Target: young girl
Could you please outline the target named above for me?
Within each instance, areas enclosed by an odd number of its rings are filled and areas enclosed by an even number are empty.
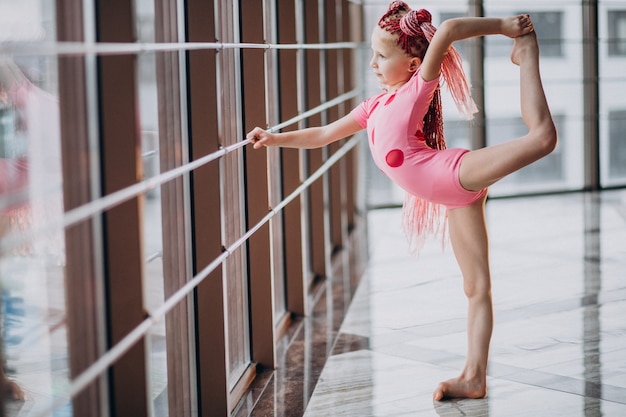
[[[432,397],[436,400],[447,398],[480,398],[486,396],[486,377],[489,347],[493,323],[487,234],[484,213],[487,188],[503,177],[528,165],[551,152],[557,144],[557,133],[544,95],[539,72],[539,51],[532,23],[528,15],[499,18],[457,18],[444,21],[437,31],[431,23],[431,14],[425,10],[411,10],[404,2],[393,2],[372,32],[371,43],[373,54],[370,64],[380,83],[387,87],[384,93],[366,100],[348,115],[326,126],[274,134],[257,127],[247,134],[256,149],[265,146],[308,148],[321,147],[366,128],[373,160],[388,176],[416,199],[404,206],[416,219],[408,219],[418,233],[434,230],[429,224],[434,211],[423,204],[422,200],[444,205],[447,210],[450,240],[464,280],[464,290],[468,300],[468,350],[466,364],[458,377],[439,384]],[[454,41],[489,34],[501,34],[515,39],[510,60],[520,68],[521,102],[522,117],[529,130],[525,136],[505,143],[472,151],[460,149],[444,149],[439,90],[439,80],[442,75],[459,108],[468,114],[475,111],[461,67],[460,57],[451,45]]]

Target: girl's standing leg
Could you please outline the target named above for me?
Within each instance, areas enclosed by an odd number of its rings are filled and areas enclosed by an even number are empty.
[[[448,211],[449,232],[452,246],[463,276],[464,291],[468,299],[468,348],[466,364],[459,377],[440,383],[433,395],[434,400],[453,397],[458,398],[483,398],[486,394],[486,375],[489,347],[493,325],[493,319],[491,293],[491,284],[488,253],[488,241],[484,213],[485,198],[469,207],[453,209]]]

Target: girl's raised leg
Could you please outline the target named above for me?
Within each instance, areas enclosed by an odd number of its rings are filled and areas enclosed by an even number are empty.
[[[466,364],[459,377],[440,383],[433,395],[434,400],[441,400],[445,398],[483,398],[486,394],[486,378],[489,347],[493,325],[492,301],[491,296],[491,284],[488,253],[488,241],[484,213],[485,198],[469,207],[453,209],[448,211],[449,232],[452,246],[463,276],[464,291],[468,299],[468,347]]]
[[[468,190],[478,190],[488,187],[505,176],[520,169],[545,156],[554,150],[557,142],[557,134],[543,90],[539,69],[539,51],[535,31],[526,35],[515,38],[511,58],[512,62],[520,66],[521,111],[523,119],[529,130],[528,134],[520,138],[496,145],[469,152],[463,158],[461,162],[460,173],[461,184]]]

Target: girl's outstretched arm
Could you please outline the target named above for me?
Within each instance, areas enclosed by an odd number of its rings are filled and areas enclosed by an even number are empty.
[[[246,137],[252,139],[254,149],[258,149],[264,146],[277,146],[295,148],[319,148],[354,134],[363,129],[350,113],[342,118],[325,126],[308,128],[299,130],[281,133],[271,133],[258,127],[249,132]]]
[[[423,60],[421,67],[421,74],[425,81],[429,81],[438,77],[440,72],[441,64],[449,49],[453,42],[468,38],[493,34],[501,34],[512,38],[532,32],[533,28],[529,15],[525,14],[503,18],[469,17],[454,18],[445,21],[440,25],[432,39]]]

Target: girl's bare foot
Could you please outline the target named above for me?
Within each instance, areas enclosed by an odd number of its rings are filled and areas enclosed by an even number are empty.
[[[441,382],[433,394],[433,399],[437,401],[453,398],[470,398],[474,399],[478,398],[482,398],[486,396],[486,383],[484,378],[472,378],[468,379],[462,375],[444,382]]]
[[[529,15],[527,14],[523,14],[521,15],[513,16],[502,19],[502,34],[511,38],[515,38],[530,33],[534,31],[533,25]]]
[[[514,38],[514,44],[513,48],[511,52],[510,58],[513,63],[519,66],[526,55],[527,56],[538,57],[539,51],[538,44],[535,32],[534,31],[525,35]]]

